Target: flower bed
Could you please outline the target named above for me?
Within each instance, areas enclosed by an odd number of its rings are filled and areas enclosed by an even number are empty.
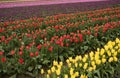
[[[108,40],[113,40],[117,37],[120,37],[120,13],[120,7],[116,7],[114,8],[110,8],[99,10],[84,12],[69,14],[61,14],[52,16],[48,16],[44,18],[38,18],[34,17],[27,20],[23,20],[7,22],[1,22],[0,25],[0,60],[1,58],[0,65],[0,74],[3,75],[5,74],[9,75],[24,74],[32,74],[33,76],[37,76],[41,67],[45,67],[49,68],[51,65],[52,60],[63,61],[69,57],[74,57],[77,55],[85,55],[83,54],[90,52],[88,51],[94,50],[98,47],[102,47],[106,44]]]
[[[117,37],[116,40],[112,41],[110,41],[103,47],[105,48],[97,48],[97,51],[94,52],[92,51],[84,55],[85,56],[78,55],[75,57],[74,58],[70,57],[67,59],[65,64],[65,66],[63,62],[61,62],[53,61],[53,63],[52,67],[48,70],[47,71],[47,72],[44,76],[44,71],[45,70],[41,69],[41,73],[43,78],[109,78],[113,77],[113,76],[115,73],[120,71],[120,45],[120,41]]]

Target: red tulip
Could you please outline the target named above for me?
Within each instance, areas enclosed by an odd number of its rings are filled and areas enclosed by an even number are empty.
[[[27,48],[29,51],[30,47],[31,46],[26,46],[26,50]]]
[[[21,50],[19,53],[20,57],[23,53]]]
[[[5,40],[5,44],[8,44],[9,42],[9,40]]]
[[[5,40],[5,36],[2,36],[1,39],[1,41],[4,41]]]
[[[3,55],[4,52],[0,51],[0,55]]]
[[[78,43],[78,39],[75,39],[74,42],[77,43]]]
[[[60,43],[59,39],[58,41],[57,39],[56,44],[59,45]]]
[[[39,52],[37,51],[36,50],[35,55],[38,56]]]
[[[62,43],[61,41],[60,46],[62,46],[63,48],[64,44],[63,41]]]
[[[89,36],[91,34],[90,30],[88,30],[87,33]]]
[[[13,49],[11,52],[11,55],[14,55],[15,53],[15,51]]]
[[[20,48],[21,52],[24,48],[24,46],[21,46]]]
[[[19,61],[20,64],[23,64],[24,63],[24,59],[22,58],[20,58]]]
[[[34,57],[34,53],[31,52],[30,55],[30,57]]]
[[[83,41],[83,37],[82,34],[78,34],[78,36],[80,40],[81,43]]]
[[[71,44],[73,41],[72,37],[70,40]]]
[[[70,35],[67,35],[66,38],[69,39],[70,37]]]
[[[1,59],[2,62],[5,62],[6,60],[5,56],[4,58],[3,56]]]
[[[95,33],[94,36],[97,37],[98,35],[98,33]]]
[[[42,46],[40,43],[37,47],[38,50],[40,50]]]
[[[27,37],[30,37],[32,35],[30,34],[26,34]]]
[[[16,33],[14,33],[13,36],[16,37]]]
[[[53,46],[51,46],[47,49],[51,52],[53,51]]]
[[[60,27],[58,26],[53,27],[56,29],[57,29]]]
[[[66,47],[70,46],[69,45],[69,43],[66,43]]]
[[[44,46],[45,47],[47,47],[49,45],[45,43]]]

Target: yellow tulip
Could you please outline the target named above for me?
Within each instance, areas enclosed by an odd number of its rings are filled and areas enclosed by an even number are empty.
[[[60,62],[60,66],[64,65],[63,64],[63,62]]]
[[[108,62],[112,62],[113,61],[113,57],[110,57],[108,61]]]
[[[85,63],[83,67],[84,70],[87,69],[88,65],[88,63]]]
[[[47,74],[47,78],[50,78],[49,74]]]
[[[94,57],[90,57],[91,62],[93,59],[94,61]]]
[[[87,58],[85,57],[83,57],[82,61],[85,62],[87,61]]]
[[[111,52],[109,51],[107,51],[107,55],[110,56],[111,56]]]
[[[106,44],[104,47],[106,51],[109,49],[109,48]]]
[[[111,42],[112,46],[115,46],[115,42]]]
[[[113,57],[114,61],[117,62],[118,60],[118,58],[117,57]]]
[[[75,63],[75,67],[77,68],[78,67],[78,63]]]
[[[74,73],[72,76],[71,74],[71,78],[75,78],[75,77]]]
[[[70,75],[73,75],[74,69],[72,68],[70,68]]]
[[[101,57],[105,52],[106,51],[102,48],[100,52]]]
[[[57,65],[57,68],[60,69],[61,69],[61,65]]]
[[[57,69],[56,72],[57,75],[60,75],[61,71],[60,69]]]
[[[96,50],[95,55],[99,55],[100,53],[101,52],[97,51]]]
[[[102,58],[102,63],[105,63],[106,61],[106,59],[104,58]]]
[[[96,70],[96,65],[94,65],[93,68],[93,70]]]
[[[88,58],[88,54],[84,54],[86,55],[84,57]]]
[[[90,57],[93,57],[94,56],[94,52],[92,51],[89,53]]]
[[[73,59],[70,61],[73,63],[75,63],[75,60]]]
[[[120,42],[118,45],[119,49],[120,47]]]
[[[55,72],[55,67],[53,67],[55,66],[51,67],[51,72]]]
[[[117,46],[115,46],[116,51],[119,47]]]
[[[120,53],[120,49],[118,49],[118,53]]]
[[[71,67],[71,63],[70,64],[69,62],[68,67]]]
[[[82,63],[79,63],[79,67],[82,67]]]
[[[80,78],[85,78],[85,76],[83,75],[81,75]]]
[[[64,78],[68,78],[68,75],[66,74],[65,73]]]
[[[112,41],[108,41],[108,45],[111,45],[112,43]]]
[[[44,70],[42,68],[41,70],[41,74],[44,74]]]
[[[97,59],[99,60],[96,60],[96,64],[98,65],[101,64],[101,60]]]
[[[57,66],[58,64],[58,62],[54,60],[53,63],[54,66]]]
[[[77,62],[79,60],[79,56],[77,55],[75,58],[75,62]]]
[[[112,41],[109,41],[108,44],[108,46],[111,50],[113,48]]]
[[[49,75],[50,73],[51,75],[51,71],[50,70],[47,71]]]
[[[91,61],[91,65],[94,66],[95,65],[95,61]]]
[[[106,58],[106,55],[101,56],[104,58]]]
[[[80,54],[78,57],[80,61],[82,60],[82,56]]]
[[[88,70],[90,73],[93,69],[93,67],[89,67]]]
[[[116,43],[120,43],[120,41],[117,37],[115,41]]]
[[[97,48],[98,53],[100,50],[100,48]]]
[[[67,64],[71,63],[70,62],[69,59],[66,60]]]
[[[75,77],[78,77],[79,76],[79,72],[75,72]]]
[[[99,59],[99,55],[97,54],[95,54],[95,60]]]
[[[113,54],[113,56],[117,56],[117,52],[116,50]]]
[[[88,76],[85,76],[85,78],[88,78]]]
[[[73,60],[72,57],[69,57],[69,61],[71,62]]]
[[[80,78],[88,78],[88,76],[82,75],[81,74]]]
[[[113,49],[111,49],[111,53],[114,53],[116,51]]]

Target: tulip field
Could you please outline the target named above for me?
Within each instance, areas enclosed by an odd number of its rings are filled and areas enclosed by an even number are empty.
[[[28,75],[33,78],[113,78],[115,74],[119,73],[120,69],[120,6],[116,6],[118,7],[113,7],[109,8],[96,10],[92,11],[79,12],[67,14],[60,14],[51,16],[47,16],[43,18],[33,17],[28,19],[4,22],[0,22],[0,78],[5,78],[3,77],[7,75],[9,77],[14,78],[18,78],[18,75]]]

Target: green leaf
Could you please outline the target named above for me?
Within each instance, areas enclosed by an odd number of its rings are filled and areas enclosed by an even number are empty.
[[[18,74],[15,74],[10,77],[11,78],[16,78],[16,75]]]
[[[28,66],[28,71],[32,71],[33,69],[34,68],[30,66],[29,68]]]
[[[44,59],[43,64],[47,64],[51,61],[48,60],[45,60]]]
[[[106,78],[109,78],[108,73],[106,72],[103,73],[106,75]]]
[[[63,61],[64,61],[64,57],[63,56],[59,56],[60,60]]]
[[[24,73],[29,76],[34,77],[33,73],[27,72]]]
[[[1,45],[0,48],[1,52],[3,50]]]
[[[99,70],[95,70],[94,73],[96,73],[98,77],[98,78],[102,78],[100,76],[100,71]]]
[[[37,68],[40,69],[41,69],[42,65],[37,65]]]
[[[96,76],[94,76],[94,78],[99,78]]]
[[[4,73],[8,72],[6,71],[8,70],[3,70]]]
[[[87,51],[88,50],[88,46],[84,46],[84,51]]]

